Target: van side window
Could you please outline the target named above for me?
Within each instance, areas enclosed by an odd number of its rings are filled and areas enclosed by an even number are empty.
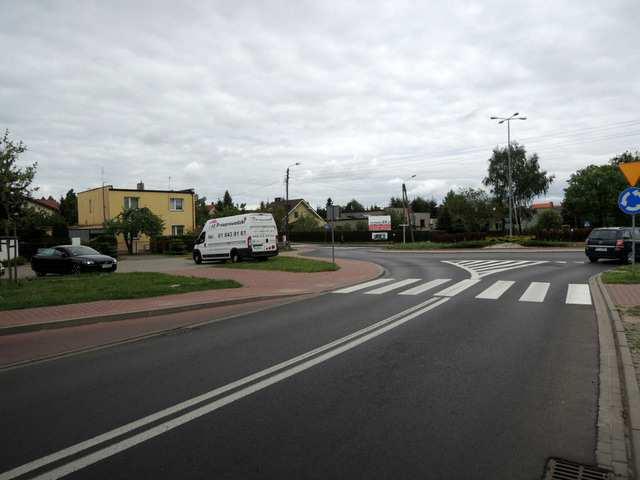
[[[203,243],[205,241],[206,233],[205,231],[202,231],[196,242],[198,244]]]

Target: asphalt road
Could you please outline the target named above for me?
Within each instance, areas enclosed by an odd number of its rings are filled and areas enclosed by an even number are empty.
[[[592,306],[566,302],[583,301],[587,279],[612,264],[587,264],[582,253],[522,253],[422,254],[377,252],[366,249],[337,249],[338,256],[372,260],[386,267],[379,284],[348,293],[332,293],[183,332],[0,373],[0,480],[15,478],[216,478],[352,478],[539,479],[548,456],[595,464],[598,356],[597,330]],[[429,282],[440,284],[415,295],[402,294]],[[451,285],[469,287],[452,295]],[[475,297],[483,292],[494,299]]]

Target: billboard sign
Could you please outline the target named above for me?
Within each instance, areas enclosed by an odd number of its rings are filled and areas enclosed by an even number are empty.
[[[368,223],[369,231],[391,231],[391,215],[381,215],[379,216],[368,216]]]

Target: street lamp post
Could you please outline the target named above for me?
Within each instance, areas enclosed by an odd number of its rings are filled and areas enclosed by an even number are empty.
[[[410,180],[416,177],[416,174],[412,174],[406,182],[403,180],[402,187],[402,196],[404,208],[405,220],[405,225],[410,226],[410,232],[411,242],[414,242],[414,238],[413,231],[410,220],[409,216],[408,203],[408,198],[407,194],[406,185]],[[405,237],[404,232],[406,227],[403,227],[403,243],[405,243]]]
[[[289,245],[289,189],[290,169],[291,167],[301,165],[300,161],[288,166],[286,170],[286,181],[285,179],[286,186],[285,217],[285,245]]]
[[[489,118],[493,120],[498,120],[498,124],[507,123],[508,143],[507,153],[508,161],[508,186],[509,220],[509,236],[513,236],[513,222],[512,207],[513,203],[512,194],[513,196],[512,187],[512,176],[511,153],[510,130],[510,120],[526,120],[528,117],[518,117],[519,113],[517,112],[509,117],[499,117],[493,116]]]

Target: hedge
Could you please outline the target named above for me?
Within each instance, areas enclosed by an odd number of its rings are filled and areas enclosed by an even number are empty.
[[[181,236],[160,236],[152,238],[150,242],[150,249],[152,253],[163,254],[171,254],[180,255],[192,251],[196,239],[196,235],[185,235]]]
[[[573,242],[581,242],[586,240],[591,231],[591,228],[578,228],[574,229],[548,230],[542,230],[535,233],[535,240],[550,241]]]
[[[488,234],[481,232],[448,233],[440,231],[414,231],[414,238],[415,242],[426,241],[441,243],[453,243],[465,241],[473,241],[484,240]],[[381,242],[378,240],[372,240],[371,235],[372,232],[366,231],[335,231],[335,241],[339,243],[344,242],[352,243],[353,242]],[[331,242],[331,232],[313,231],[311,232],[291,232],[290,237],[293,242]],[[397,229],[387,233],[389,234],[389,241],[396,242],[402,242],[403,235],[402,230]],[[411,235],[407,229],[406,234],[406,241],[410,241]]]

